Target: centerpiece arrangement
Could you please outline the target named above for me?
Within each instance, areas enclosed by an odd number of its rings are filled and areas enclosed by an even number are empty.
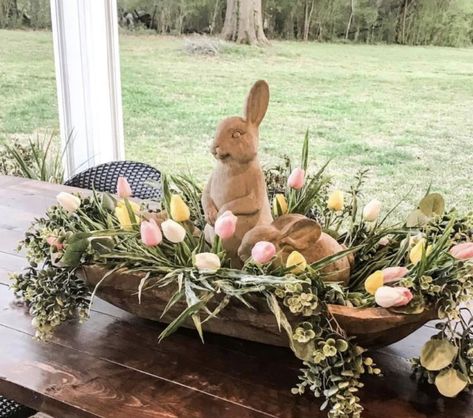
[[[125,178],[118,179],[117,196],[93,191],[84,196],[62,192],[57,196],[58,204],[31,225],[19,247],[25,247],[30,265],[23,273],[12,276],[14,291],[28,303],[38,338],[45,339],[64,321],[76,317],[86,319],[95,294],[135,315],[168,323],[159,338],[166,338],[181,326],[195,327],[203,341],[203,329],[255,341],[288,346],[303,363],[299,382],[292,390],[295,395],[308,391],[324,399],[322,409],[328,408],[328,417],[359,417],[363,409],[358,394],[364,374],[382,375],[366,348],[386,345],[401,339],[431,319],[438,319],[439,334],[426,342],[418,358],[412,361],[415,374],[436,386],[441,394],[452,397],[473,385],[473,334],[464,303],[473,298],[473,215],[462,216],[455,210],[447,211],[441,195],[427,191],[416,208],[401,222],[387,223],[395,208],[381,217],[381,202],[375,199],[364,204],[362,189],[367,171],[359,171],[348,191],[337,190],[326,173],[327,164],[315,171],[308,161],[308,134],[304,139],[301,161],[296,167],[288,158],[283,165],[262,170],[257,157],[260,124],[269,104],[269,87],[264,81],[256,82],[247,98],[244,116],[225,119],[220,124],[210,150],[218,162],[204,190],[187,176],[163,176],[160,186],[163,195],[161,201],[133,201],[133,193]]]

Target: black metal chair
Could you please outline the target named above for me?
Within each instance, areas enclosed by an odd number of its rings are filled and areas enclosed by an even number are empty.
[[[19,404],[0,395],[0,418],[28,418],[34,415],[37,412],[25,406]]]
[[[126,177],[133,191],[133,197],[144,199],[160,199],[162,194],[161,187],[151,187],[145,183],[150,180],[160,183],[161,175],[160,171],[151,166],[140,162],[126,161],[114,161],[102,164],[88,169],[71,177],[64,184],[68,186],[72,186],[80,188],[93,189],[104,192],[116,193],[116,187],[117,181],[120,176]]]

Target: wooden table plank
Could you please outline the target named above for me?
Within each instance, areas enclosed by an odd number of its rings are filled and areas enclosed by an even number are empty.
[[[0,346],[0,367],[2,378],[0,382],[0,391],[8,396],[14,395],[18,400],[17,389],[21,388],[22,393],[20,401],[29,406],[60,417],[108,417],[113,418],[146,417],[205,417],[216,416],[255,417],[268,417],[266,415],[174,383],[138,372],[128,368],[52,343],[39,343],[33,340],[30,335],[0,326],[0,340],[9,342]],[[30,395],[39,394],[41,398]]]

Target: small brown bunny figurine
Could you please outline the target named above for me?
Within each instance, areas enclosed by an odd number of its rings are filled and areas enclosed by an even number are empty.
[[[253,246],[260,241],[268,241],[274,244],[279,255],[279,262],[284,265],[289,255],[293,251],[297,251],[301,253],[309,264],[313,263],[321,259],[344,250],[345,248],[329,235],[323,232],[320,226],[317,222],[299,214],[288,214],[279,217],[272,223],[268,225],[259,225],[246,233],[239,248],[238,253],[242,260],[244,261],[250,257]],[[350,265],[352,261],[350,256],[346,256],[330,264],[323,269],[327,281],[342,282],[347,285],[350,275]]]
[[[238,218],[235,233],[232,238],[223,241],[223,246],[232,261],[232,267],[241,267],[242,263],[237,254],[243,236],[256,225],[263,224],[269,224],[273,221],[268,199],[264,175],[257,155],[259,139],[259,126],[265,115],[269,101],[269,87],[265,81],[261,80],[255,83],[251,89],[247,98],[243,117],[230,117],[221,121],[217,128],[215,137],[211,147],[211,152],[217,161],[216,165],[203,191],[202,202],[207,223],[206,230],[206,236],[211,236],[213,227],[217,218],[225,212],[230,211]]]

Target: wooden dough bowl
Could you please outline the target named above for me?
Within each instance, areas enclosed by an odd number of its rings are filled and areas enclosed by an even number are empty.
[[[385,346],[401,340],[430,320],[435,319],[433,311],[427,311],[421,314],[411,315],[396,314],[382,308],[354,308],[337,305],[329,305],[330,310],[342,328],[346,331],[349,336],[356,336],[359,344],[367,348],[371,348]],[[139,317],[168,324],[177,317],[187,306],[185,300],[179,301],[161,319],[161,313],[175,290],[170,286],[149,289],[143,292],[139,303],[137,291],[143,275],[124,271],[117,271],[106,278],[100,285],[96,294],[102,299],[122,309]],[[288,346],[287,336],[284,331],[279,331],[275,318],[267,306],[266,301],[255,298],[250,301],[256,309],[250,310],[239,302],[230,303],[215,319],[211,319],[204,324],[204,332],[209,332],[277,346]],[[82,267],[81,275],[90,287],[94,288],[107,271],[102,267],[91,265]],[[194,328],[193,322],[189,321],[182,326],[188,328]]]

